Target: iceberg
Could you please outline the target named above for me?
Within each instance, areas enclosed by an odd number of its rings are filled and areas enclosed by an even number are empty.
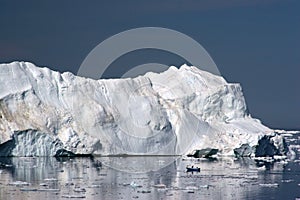
[[[13,62],[0,65],[0,156],[54,156],[58,153],[65,152],[77,155],[116,155],[120,154],[135,155],[186,155],[196,149],[215,148],[221,155],[256,156],[283,156],[288,153],[288,149],[282,136],[264,125],[257,119],[252,118],[248,112],[240,84],[234,83],[227,83],[223,77],[204,71],[192,66],[183,65],[179,68],[172,66],[167,70],[161,73],[155,73],[149,72],[144,75],[135,78],[117,79],[102,79],[96,80],[77,76],[69,72],[61,73],[53,71],[46,67],[40,68],[29,62]]]

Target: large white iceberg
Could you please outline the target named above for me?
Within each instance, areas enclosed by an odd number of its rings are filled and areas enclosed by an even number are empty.
[[[171,67],[166,71],[158,74],[150,72],[137,78],[97,80],[76,76],[69,72],[61,73],[45,68],[40,68],[31,63],[25,62],[15,62],[0,65],[0,156],[53,156],[60,150],[81,154],[107,155],[124,154],[143,155],[147,154],[162,155],[181,155],[189,153],[194,149],[215,148],[223,155],[232,155],[236,152],[241,155],[250,148],[250,154],[259,156],[270,155],[284,155],[288,151],[283,138],[257,120],[252,118],[247,111],[245,100],[240,85],[226,82],[222,77],[184,65],[179,68]]]

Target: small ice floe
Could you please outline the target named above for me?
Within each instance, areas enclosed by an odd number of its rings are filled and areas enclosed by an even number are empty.
[[[102,186],[99,184],[93,184],[89,187],[92,188],[100,188]],[[129,184],[128,183],[128,185],[129,185]]]
[[[294,180],[292,179],[287,179],[285,180],[281,180],[281,182],[285,183],[294,182]]]
[[[143,186],[139,185],[134,181],[133,180],[130,184],[131,187],[134,188],[142,187]]]
[[[17,186],[28,186],[31,184],[27,182],[17,181],[16,181],[14,182],[8,183],[8,185]]]
[[[266,166],[264,165],[265,166],[258,167],[257,170],[262,171],[266,170]]]
[[[74,188],[74,192],[86,192],[86,189],[84,188]]]
[[[274,162],[274,159],[271,157],[254,157],[254,160],[258,161],[271,162],[269,163]]]
[[[50,181],[48,182],[54,181],[58,181],[58,179],[54,178],[47,178],[43,180],[46,181]]]
[[[189,190],[198,190],[199,188],[195,186],[188,186],[184,189]]]
[[[288,164],[288,161],[286,160],[281,160],[279,163],[284,165]]]
[[[60,190],[61,189],[49,188],[40,188],[42,189],[38,189],[37,191],[42,192],[59,192]]]
[[[37,188],[20,188],[20,191],[28,192],[33,191],[37,191]]]
[[[274,160],[279,161],[277,160],[281,160],[282,161],[287,159],[287,156],[283,156],[275,155],[273,156]]]
[[[78,179],[79,180],[84,178],[81,176],[75,176],[77,177],[73,177],[73,179]]]
[[[300,131],[296,130],[289,130],[291,131],[284,130],[277,129],[273,130],[277,133],[278,133],[282,135],[290,134],[291,135],[300,133]]]
[[[280,135],[283,135],[281,136],[288,137],[292,137],[294,135],[290,133],[284,133]]]
[[[65,198],[86,198],[86,196],[84,195],[63,195],[60,197]]]
[[[294,145],[292,144],[288,146],[293,149],[300,149],[300,145],[296,144],[298,145]],[[299,139],[300,139],[300,138],[299,137]]]
[[[204,188],[209,189],[209,185],[200,185],[199,188]]]
[[[163,160],[159,160],[157,161],[159,165],[162,165],[166,162]]]
[[[293,138],[288,138],[290,139],[286,139],[286,141],[291,142],[297,141],[299,139]]]
[[[259,184],[260,186],[264,187],[275,188],[276,188],[280,185],[277,183],[267,183],[263,184]]]
[[[162,189],[166,189],[166,185],[164,184],[157,184],[152,186],[155,188]]]

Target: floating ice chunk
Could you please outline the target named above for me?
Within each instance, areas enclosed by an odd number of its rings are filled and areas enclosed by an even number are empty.
[[[285,180],[281,180],[281,182],[285,183],[294,182],[294,180],[292,179],[287,179]]]
[[[54,181],[58,181],[58,179],[54,178],[47,178],[43,180],[46,181],[50,181],[48,182]]]
[[[184,189],[189,190],[198,190],[199,188],[195,186],[188,186]]]
[[[164,189],[166,188],[166,185],[164,184],[157,184],[152,186],[155,188]]]
[[[38,191],[45,192],[59,192],[60,190],[61,189],[51,188],[40,188],[42,189],[38,189]]]
[[[63,195],[60,197],[65,198],[86,198],[86,196],[84,195]]]
[[[210,185],[200,185],[199,188],[207,188],[208,190],[209,186]]]
[[[8,185],[19,186],[29,186],[30,184],[31,183],[20,181],[16,181],[14,182],[8,183]]]
[[[279,185],[278,183],[264,183],[266,184],[260,183],[262,184],[258,184],[263,187],[277,188]]]
[[[86,189],[85,188],[74,188],[74,192],[84,192],[82,193],[86,192]]]
[[[262,171],[266,170],[266,166],[265,165],[263,166],[259,167],[256,169]]]
[[[138,184],[134,181],[133,180],[130,184],[131,187],[135,188],[142,187],[142,186]]]
[[[295,134],[299,134],[300,132],[300,131],[296,130],[289,131],[285,130],[282,130],[276,129],[273,131],[281,134],[291,134],[289,135]]]
[[[20,191],[38,191],[38,189],[36,188],[20,188]]]

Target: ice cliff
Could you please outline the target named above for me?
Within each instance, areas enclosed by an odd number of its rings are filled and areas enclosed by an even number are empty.
[[[0,65],[0,156],[36,156],[55,155],[60,149],[78,154],[98,154],[102,155],[121,154],[163,154],[167,155],[186,154],[195,149],[201,149],[209,147],[219,149],[219,153],[225,155],[254,155],[261,156],[284,155],[288,151],[283,138],[272,130],[261,124],[259,120],[251,118],[247,110],[240,84],[227,83],[222,77],[184,65],[179,68],[171,67],[161,74],[151,73],[136,78],[120,79],[106,79],[95,80],[76,76],[68,72],[62,73],[56,72],[46,68],[41,68],[27,62],[15,62]]]

